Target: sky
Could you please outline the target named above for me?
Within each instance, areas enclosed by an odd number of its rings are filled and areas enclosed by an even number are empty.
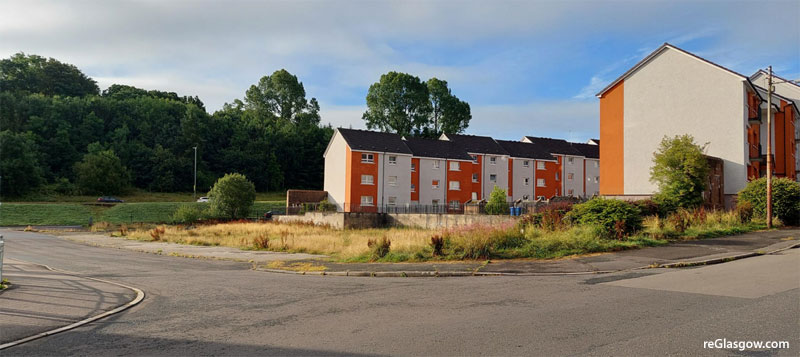
[[[315,97],[320,102],[322,121],[337,127],[365,128],[362,118],[368,87],[388,71],[407,72],[425,80],[434,77],[447,81],[454,95],[470,103],[473,117],[466,133],[518,141],[523,135],[546,136],[581,141],[598,136],[599,102],[594,95],[665,41],[745,75],[770,65],[781,77],[800,80],[800,1],[568,1],[224,1],[0,1],[0,57],[5,58],[19,52],[54,58],[75,65],[105,88],[115,83],[200,97],[210,113],[221,108],[223,104],[243,97],[246,90],[263,76],[283,68],[297,76],[304,84],[308,98]]]

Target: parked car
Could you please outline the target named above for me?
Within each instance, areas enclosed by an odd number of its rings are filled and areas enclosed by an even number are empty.
[[[115,197],[109,196],[102,196],[104,197],[99,197],[96,202],[111,203],[124,203],[124,201]]]
[[[197,199],[197,202],[209,202],[209,201],[208,197],[201,197]]]

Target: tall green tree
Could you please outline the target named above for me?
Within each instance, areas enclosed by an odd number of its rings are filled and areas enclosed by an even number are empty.
[[[111,149],[105,149],[98,143],[93,143],[89,145],[88,151],[81,162],[75,164],[74,170],[78,187],[85,193],[90,194],[119,194],[129,187],[130,175],[127,169]]]
[[[37,55],[26,55],[22,53],[17,53],[9,58],[0,60],[0,90],[7,91],[17,91],[29,93],[38,93],[46,95],[76,96],[95,95],[99,93],[99,89],[95,81],[87,76],[73,65],[63,63],[51,58],[47,59]]]
[[[246,218],[254,202],[256,193],[254,184],[248,180],[245,176],[237,173],[227,174],[218,180],[208,194],[212,213],[217,216],[231,219],[242,218]]]
[[[388,132],[392,132],[406,136],[421,133],[428,125],[432,109],[427,85],[417,77],[409,74],[397,72],[388,72],[380,77],[379,82],[372,84],[369,89],[366,97],[367,109],[362,117],[366,122],[367,128]]]
[[[244,100],[246,108],[254,111],[261,120],[278,119],[291,123],[306,122],[319,123],[319,105],[314,97],[310,102],[306,99],[306,94],[303,84],[293,75],[283,68],[270,75],[262,77],[257,84],[251,86],[246,92]]]
[[[427,83],[432,109],[428,127],[426,128],[427,136],[437,136],[443,133],[462,133],[468,126],[472,116],[469,104],[461,100],[452,94],[446,81],[435,78],[430,78]]]
[[[659,191],[656,196],[656,200],[667,205],[688,208],[699,206],[704,202],[702,194],[707,185],[709,172],[709,165],[704,153],[706,145],[701,146],[695,143],[692,135],[680,135],[670,138],[665,136],[662,140],[658,149],[653,155],[653,165],[650,172],[650,180],[658,185]]]
[[[43,171],[39,162],[39,153],[34,141],[33,135],[29,133],[15,133],[5,130],[0,133],[0,189],[3,196],[19,196],[39,187],[44,182]]]

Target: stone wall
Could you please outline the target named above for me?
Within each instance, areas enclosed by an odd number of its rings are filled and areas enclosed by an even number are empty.
[[[299,222],[318,225],[326,225],[336,229],[348,229],[371,228],[382,227],[386,226],[386,214],[382,213],[354,213],[332,212],[308,212],[303,215],[287,215],[275,216],[278,222],[286,223]]]
[[[476,224],[495,225],[511,222],[516,222],[517,217],[505,216],[475,215],[447,214],[404,214],[368,213],[316,212],[309,212],[302,215],[288,215],[276,216],[276,220],[283,223],[300,222],[318,225],[326,225],[336,229],[351,229],[393,227],[415,227],[427,229],[446,228],[451,228]]]

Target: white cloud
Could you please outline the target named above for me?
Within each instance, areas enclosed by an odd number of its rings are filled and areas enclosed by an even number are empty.
[[[523,105],[497,105],[472,107],[473,118],[467,131],[472,134],[492,136],[498,139],[519,140],[525,135],[561,138],[579,142],[598,137],[599,127],[599,103],[595,100],[584,101],[574,100],[565,100],[561,101],[543,101],[530,103]]]
[[[366,106],[340,106],[320,103],[320,110],[321,120],[323,124],[330,124],[335,128],[341,127],[345,128],[366,129],[362,116],[366,109]]]

